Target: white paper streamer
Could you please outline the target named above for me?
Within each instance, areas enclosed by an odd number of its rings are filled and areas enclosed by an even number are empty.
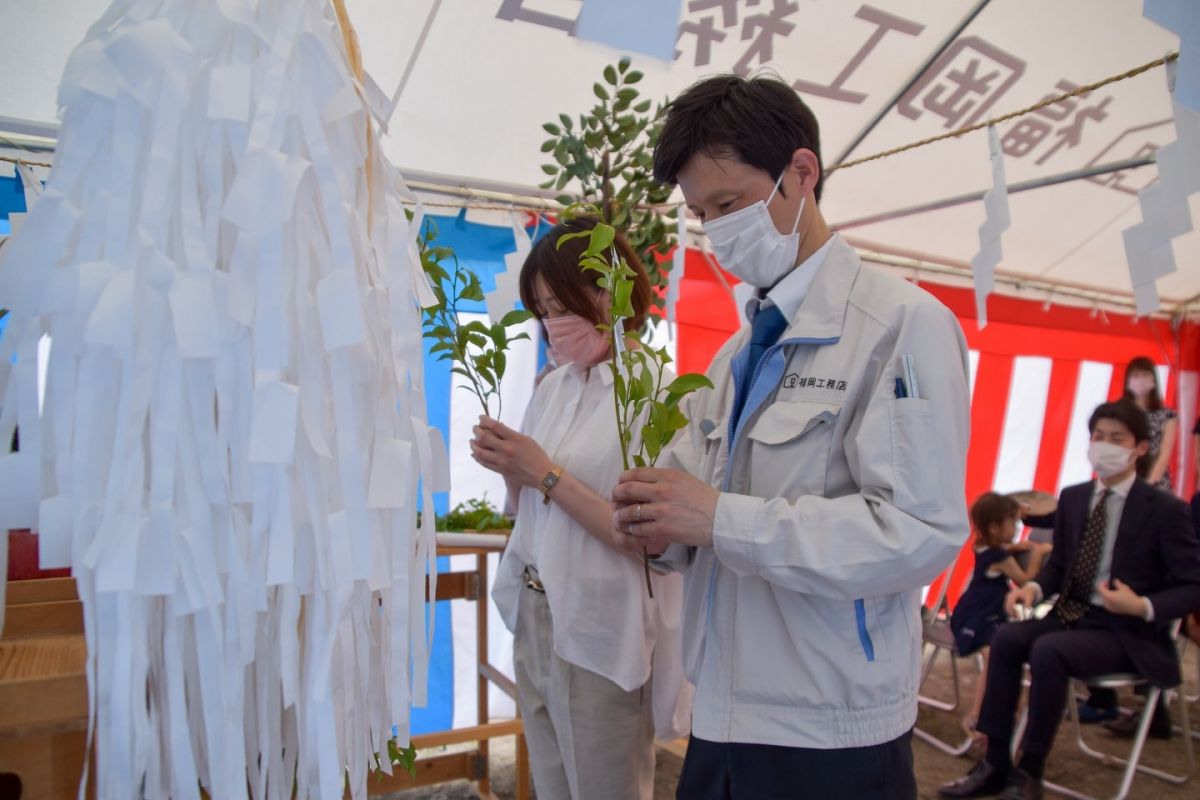
[[[1177,270],[1172,240],[1192,230],[1193,225],[1188,197],[1200,190],[1200,114],[1179,102],[1180,72],[1176,63],[1168,63],[1167,70],[1168,85],[1172,92],[1176,140],[1159,148],[1156,153],[1157,180],[1138,192],[1142,221],[1124,230],[1122,234],[1138,315],[1149,315],[1162,307],[1155,281]]]
[[[495,275],[495,288],[485,294],[487,313],[491,323],[498,323],[504,315],[515,308],[520,299],[519,292],[519,278],[521,269],[532,248],[531,241],[516,212],[510,212],[510,222],[513,232],[516,250],[505,255],[505,269]]]
[[[208,797],[341,798],[348,770],[353,797],[366,796],[366,768],[395,728],[407,743],[411,687],[423,697],[431,630],[425,618],[424,575],[436,558],[432,514],[417,531],[417,482],[432,510],[431,486],[443,480],[444,454],[432,447],[424,409],[419,303],[430,299],[402,203],[416,199],[367,138],[372,113],[348,64],[341,31],[325,0],[169,0],[153,3],[116,0],[73,53],[60,88],[62,119],[55,170],[0,260],[0,294],[13,313],[0,357],[19,361],[0,381],[0,435],[20,424],[22,452],[0,458],[0,528],[41,522],[43,566],[71,565],[84,607],[96,794],[105,797]],[[38,349],[45,333],[51,335],[44,406],[39,414]]]
[[[1200,48],[1200,5],[1193,0],[1145,0],[1143,10],[1145,17],[1178,35],[1180,40],[1179,54],[1180,80],[1174,92],[1174,100],[1194,112],[1200,112],[1200,65],[1196,51]]]
[[[1011,223],[1008,201],[1008,194],[1002,153],[998,134],[994,126],[988,125],[989,150],[992,170],[993,184],[984,197],[983,202],[986,216],[979,228],[980,250],[971,260],[977,309],[977,325],[982,330],[987,324],[986,300],[994,288],[994,272],[1002,258],[1001,236]]]

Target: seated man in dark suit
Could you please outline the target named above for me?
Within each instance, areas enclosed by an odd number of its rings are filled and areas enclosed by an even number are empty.
[[[988,753],[964,778],[940,788],[940,796],[955,798],[995,796],[1010,800],[1042,797],[1042,773],[1066,702],[1069,680],[1117,672],[1137,672],[1163,688],[1180,683],[1179,659],[1169,633],[1171,621],[1200,606],[1200,549],[1186,503],[1138,478],[1135,463],[1148,449],[1149,423],[1143,411],[1128,399],[1099,405],[1088,422],[1091,438],[1088,456],[1099,478],[1062,490],[1055,520],[1052,554],[1034,581],[1010,592],[1005,603],[1010,616],[1018,604],[1031,608],[1045,596],[1059,595],[1054,609],[1042,619],[1002,625],[992,642],[985,694],[977,729],[988,736]],[[1029,713],[1019,766],[1014,770],[1008,753],[1025,662],[1031,667]]]

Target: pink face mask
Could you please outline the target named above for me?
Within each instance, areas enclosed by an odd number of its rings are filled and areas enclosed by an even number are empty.
[[[592,322],[578,315],[569,314],[560,316],[543,318],[543,323],[546,328],[550,345],[553,349],[557,360],[561,364],[569,362],[587,366],[594,365],[605,359],[609,352],[609,343],[606,335],[597,329]]]

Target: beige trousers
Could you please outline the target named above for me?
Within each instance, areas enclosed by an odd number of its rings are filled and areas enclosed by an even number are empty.
[[[630,693],[602,676],[564,661],[554,653],[552,620],[546,596],[525,587],[521,592],[514,646],[514,663],[519,703],[530,756],[531,771],[538,800],[652,800],[655,764],[653,717],[649,682]]]

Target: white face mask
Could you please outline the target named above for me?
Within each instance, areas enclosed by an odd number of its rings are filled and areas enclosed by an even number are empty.
[[[1154,377],[1146,375],[1138,375],[1130,378],[1127,386],[1130,392],[1139,398],[1148,395],[1156,386],[1156,382]]]
[[[790,235],[779,232],[769,212],[768,205],[778,191],[783,177],[782,172],[766,202],[761,200],[735,212],[703,223],[703,228],[708,237],[719,264],[744,282],[759,288],[771,288],[795,266],[801,238],[797,230],[806,200],[803,196]]]
[[[1093,441],[1089,443],[1088,458],[1098,476],[1102,478],[1109,478],[1119,474],[1127,469],[1134,461],[1134,450],[1107,442],[1099,441]]]

